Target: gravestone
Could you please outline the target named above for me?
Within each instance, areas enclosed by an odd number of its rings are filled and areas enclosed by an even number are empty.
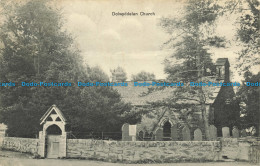
[[[155,132],[155,141],[162,141],[163,139],[163,129],[162,128],[158,128]]]
[[[139,140],[143,140],[144,135],[143,131],[139,131],[138,136],[138,138]]]
[[[243,137],[247,137],[247,134],[245,129],[244,128],[241,132],[241,136]]]
[[[239,138],[239,131],[237,127],[234,127],[232,131],[232,134],[233,138]]]
[[[177,124],[176,124],[172,126],[171,129],[171,139],[174,141],[178,141],[178,135]]]
[[[122,130],[122,141],[131,141],[132,139],[131,135],[130,137],[129,134],[129,125],[130,124],[126,123],[124,125],[123,123]]]
[[[183,141],[190,141],[191,139],[190,134],[190,130],[186,125],[182,130]]]
[[[195,130],[194,133],[194,141],[202,141],[202,133],[200,129],[199,128]]]
[[[222,134],[223,138],[229,138],[230,136],[230,132],[229,127],[223,127],[222,130]]]
[[[217,129],[214,125],[210,125],[209,128],[209,140],[212,141],[213,141],[217,140]]]

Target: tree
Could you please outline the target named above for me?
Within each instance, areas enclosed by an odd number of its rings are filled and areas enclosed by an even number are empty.
[[[259,12],[260,14],[259,8],[260,4],[259,1],[255,0],[247,0],[243,1],[241,0],[236,2],[238,3],[236,4],[246,4],[247,8],[244,7],[246,5],[239,5],[243,7],[239,7],[238,7],[232,10],[235,10],[241,13],[242,13],[241,16],[238,21],[239,22],[239,26],[237,29],[237,34],[238,40],[242,42],[241,46],[243,47],[243,48],[239,54],[239,58],[238,59],[240,63],[236,66],[242,70],[242,74],[247,71],[252,69],[252,67],[260,65],[259,50],[260,41],[259,26],[259,16],[260,18]]]
[[[243,82],[243,86],[241,86],[237,94],[242,104],[243,101],[246,105],[244,111],[242,111],[241,125],[243,125],[243,128],[249,128],[253,126],[256,130],[256,135],[260,136],[260,107],[259,103],[260,97],[260,88],[256,86],[247,86],[246,84],[247,82],[254,83],[260,82],[260,71],[258,74],[254,75],[250,72],[249,71],[244,74],[245,79]]]
[[[160,24],[166,32],[172,36],[168,41],[164,43],[165,47],[174,48],[174,50],[171,57],[165,60],[165,71],[168,75],[167,79],[171,81],[184,82],[194,81],[201,82],[203,76],[211,75],[214,74],[214,65],[212,64],[211,55],[208,51],[208,47],[214,46],[219,47],[224,47],[224,37],[219,37],[214,35],[214,23],[220,14],[220,7],[214,0],[188,0],[182,13],[179,14],[183,17],[175,18],[162,18]],[[208,139],[208,126],[209,124],[206,113],[206,104],[205,91],[200,87],[191,88],[189,87],[178,87],[175,92],[175,97],[166,102],[160,104],[170,108],[174,108],[174,111],[181,113],[184,121],[188,122],[188,115],[197,110],[196,109],[192,109],[185,115],[180,111],[185,108],[194,108],[194,102],[199,103],[202,116],[202,123],[204,127],[204,132]],[[177,103],[182,100],[187,100],[186,104],[179,104]]]
[[[228,1],[225,7],[227,14],[234,13],[241,15],[237,20],[238,24],[236,31],[237,39],[237,43],[241,42],[240,43],[242,50],[238,54],[239,56],[237,60],[238,63],[237,68],[239,72],[244,78],[243,83],[248,82],[259,82],[259,74],[252,74],[253,70],[260,66],[259,49],[260,42],[259,27],[259,16],[260,18],[259,11],[260,3],[256,0],[239,0],[235,1]],[[256,126],[258,137],[260,133],[259,124],[259,87],[246,86],[244,83],[239,90],[237,96],[240,100],[246,104],[244,111],[242,111],[244,116],[241,119],[241,123],[245,129],[246,128]]]
[[[118,66],[116,69],[110,70],[110,71],[112,75],[112,81],[118,82],[122,82],[126,81],[127,77],[127,75],[125,71],[122,67]]]
[[[80,132],[78,136],[81,137],[85,132],[94,131],[119,131],[122,124],[122,120],[137,120],[134,116],[129,117],[124,114],[132,108],[127,104],[122,102],[118,93],[110,87],[78,87],[76,82],[108,81],[108,77],[103,71],[96,67],[92,68],[82,64],[81,57],[76,47],[74,46],[72,38],[63,28],[63,22],[62,15],[56,10],[51,7],[47,2],[39,0],[33,0],[16,6],[12,8],[7,8],[9,11],[5,15],[5,23],[1,26],[0,39],[4,45],[0,53],[0,78],[1,82],[16,82],[16,87],[0,87],[0,111],[1,117],[0,121],[5,123],[8,127],[7,133],[11,136],[24,137],[34,137],[42,129],[38,122],[40,118],[51,105],[55,104],[61,109],[65,116],[69,120],[70,130]],[[21,82],[36,83],[43,82],[72,83],[72,86],[46,87],[22,87]]]
[[[135,75],[132,75],[132,81],[150,81],[155,80],[155,75],[152,73],[147,72],[143,71],[141,71],[141,72]]]

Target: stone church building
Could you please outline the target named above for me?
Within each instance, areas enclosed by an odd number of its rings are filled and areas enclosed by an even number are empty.
[[[114,87],[121,95],[123,100],[132,104],[135,111],[143,111],[144,114],[140,123],[136,125],[136,130],[137,140],[154,140],[157,135],[157,140],[186,140],[183,135],[187,134],[190,140],[194,140],[194,133],[197,128],[198,132],[202,132],[202,140],[210,140],[209,129],[213,124],[217,129],[218,137],[222,136],[222,127],[228,127],[232,130],[233,126],[238,126],[237,120],[240,115],[240,109],[235,97],[233,86],[203,86],[202,89],[204,97],[204,104],[201,103],[198,93],[193,94],[184,92],[181,95],[177,87],[146,87],[148,86],[140,87],[134,87],[133,82],[128,82],[128,87]],[[223,83],[230,83],[230,66],[228,58],[218,58],[215,64],[216,74],[202,77],[202,82]],[[131,137],[123,138],[123,140],[131,140]],[[196,87],[192,87],[188,84],[187,87],[196,89]],[[201,110],[204,105],[205,111]]]

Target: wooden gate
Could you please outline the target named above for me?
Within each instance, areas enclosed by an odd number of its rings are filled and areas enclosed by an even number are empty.
[[[60,135],[48,135],[47,138],[47,158],[57,158],[59,157],[60,141]]]
[[[260,144],[258,143],[259,144],[255,144],[251,145],[250,149],[249,158],[249,162],[252,163],[260,163]]]

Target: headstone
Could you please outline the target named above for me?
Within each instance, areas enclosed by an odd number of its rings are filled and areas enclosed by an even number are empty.
[[[137,125],[129,125],[129,135],[132,139],[130,140],[135,141],[136,141],[136,131]]]
[[[163,129],[162,128],[158,128],[155,132],[155,141],[159,141],[163,140]]]
[[[223,138],[229,138],[230,136],[230,132],[229,127],[223,127],[222,130],[222,134]]]
[[[241,136],[243,137],[247,137],[247,134],[245,129],[244,128],[241,132]]]
[[[139,140],[143,140],[144,135],[143,131],[139,131],[138,136],[138,138]]]
[[[214,125],[210,125],[209,128],[209,140],[212,141],[213,141],[217,140],[217,129]]]
[[[191,139],[190,134],[190,130],[186,125],[182,130],[183,141],[190,141]]]
[[[202,141],[202,133],[200,129],[199,128],[195,130],[194,133],[194,141]]]
[[[149,138],[150,136],[150,134],[146,131],[144,135],[145,138]]]
[[[136,136],[136,125],[129,125],[129,136]]]
[[[233,138],[239,138],[239,131],[237,127],[234,127],[232,131],[232,134]]]
[[[178,141],[178,137],[180,137],[178,135],[177,124],[176,124],[172,126],[171,129],[171,139],[174,141]]]
[[[131,135],[130,137],[129,134],[129,125],[130,124],[126,123],[124,125],[123,123],[122,130],[122,141],[131,141],[132,139]]]

